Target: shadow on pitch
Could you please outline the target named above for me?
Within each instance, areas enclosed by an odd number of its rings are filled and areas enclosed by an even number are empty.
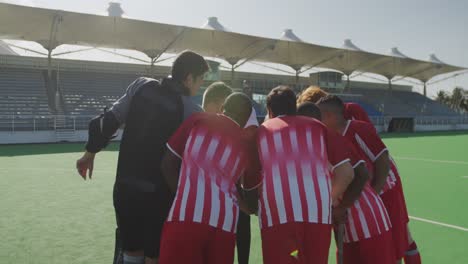
[[[0,145],[0,157],[8,157],[19,156],[34,155],[49,154],[72,153],[79,153],[84,151],[85,143],[55,143],[53,144],[27,144],[5,145]],[[119,143],[111,143],[104,151],[118,151],[119,147]]]

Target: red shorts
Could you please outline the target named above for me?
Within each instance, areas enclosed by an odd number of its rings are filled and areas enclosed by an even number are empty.
[[[392,229],[393,247],[395,250],[395,255],[397,259],[403,258],[405,253],[409,246],[408,239],[408,231],[407,226],[409,219],[403,194],[401,182],[397,180],[395,187],[387,191],[381,195],[382,200],[385,206],[390,218],[392,225]]]
[[[181,222],[166,222],[164,226],[161,242],[159,264],[184,264],[188,263],[199,264],[232,264],[234,260],[234,251],[236,238],[234,233],[227,232],[204,224]]]
[[[331,239],[331,234],[332,226],[325,224],[295,222],[293,223],[288,223],[266,228],[261,231],[262,241],[263,260],[265,264],[280,264],[296,263],[319,264],[328,264],[328,256]]]
[[[392,241],[392,233],[388,231],[378,236],[367,239],[349,243],[344,243],[343,248],[343,264],[377,264],[375,263],[384,264],[395,264],[396,260],[394,253]]]

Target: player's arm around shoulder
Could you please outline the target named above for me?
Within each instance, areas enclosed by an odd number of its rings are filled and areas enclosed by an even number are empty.
[[[95,117],[90,121],[88,129],[88,140],[85,147],[85,153],[76,162],[76,168],[80,176],[86,181],[87,176],[91,179],[93,174],[94,162],[96,154],[107,146],[121,125],[124,125],[130,105],[131,99],[140,87],[151,80],[149,79],[140,77],[130,84],[123,96],[118,99],[113,105],[109,111],[105,110],[101,115]]]

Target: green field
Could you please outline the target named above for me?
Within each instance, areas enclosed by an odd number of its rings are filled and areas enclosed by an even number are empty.
[[[112,200],[112,187],[114,179],[117,156],[117,146],[113,145],[106,151],[100,153],[96,160],[94,178],[90,181],[83,181],[75,171],[74,164],[82,149],[82,144],[59,144],[55,145],[36,145],[0,146],[0,210],[0,263],[111,263],[113,254],[115,221]],[[417,241],[425,263],[468,263],[468,133],[425,133],[406,135],[384,135],[384,140],[398,164],[403,181],[409,211],[411,216],[454,226],[450,227],[418,220],[410,221],[413,235]],[[251,263],[261,263],[261,250],[257,219],[252,219],[253,232]],[[332,255],[329,263],[335,263]]]

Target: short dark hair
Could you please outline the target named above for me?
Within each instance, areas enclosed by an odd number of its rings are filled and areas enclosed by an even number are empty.
[[[223,106],[224,110],[224,114],[230,117],[238,123],[242,127],[244,127],[248,120],[251,114],[252,108],[252,103],[249,97],[245,93],[236,92],[228,96],[225,101]]]
[[[311,102],[307,102],[300,104],[297,108],[297,114],[314,118],[318,120],[321,120],[321,112],[317,105]]]
[[[207,103],[222,101],[220,100],[224,101],[229,95],[233,93],[233,90],[227,85],[223,82],[215,82],[208,86],[203,95],[203,101],[202,103],[204,107]]]
[[[292,115],[296,114],[296,98],[295,94],[293,90],[287,86],[279,86],[270,91],[267,97],[267,106],[272,113],[272,116],[275,117],[279,115]]]
[[[177,81],[184,81],[186,77],[190,74],[195,78],[204,74],[209,70],[208,64],[202,56],[194,52],[190,51],[184,51],[178,55],[172,66],[172,72],[171,74],[173,79]]]
[[[326,96],[321,98],[317,103],[317,104],[320,108],[325,107],[328,111],[332,111],[343,116],[344,114],[344,104],[343,102],[338,96],[334,95],[328,95]]]

